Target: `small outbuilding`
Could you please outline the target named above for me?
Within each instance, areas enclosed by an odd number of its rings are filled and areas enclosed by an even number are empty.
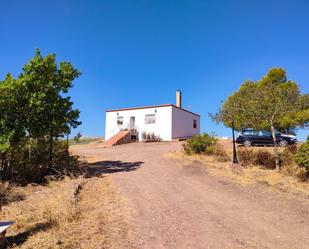
[[[182,108],[181,104],[182,100],[181,91],[176,91],[176,105],[172,104],[168,104],[119,109],[111,110],[106,110],[105,142],[110,145],[133,141],[144,141],[148,139],[153,139],[163,141],[170,141],[174,139],[182,139],[191,137],[200,133],[200,115]]]

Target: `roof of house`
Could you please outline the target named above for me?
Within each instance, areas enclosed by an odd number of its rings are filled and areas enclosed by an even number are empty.
[[[118,109],[106,110],[106,112],[115,112],[122,111],[133,110],[142,109],[155,108],[166,107],[171,106],[183,111],[187,112],[200,117],[200,115],[196,113],[192,112],[182,108],[180,108],[173,104],[163,104],[161,105],[144,106],[141,107],[127,108]]]

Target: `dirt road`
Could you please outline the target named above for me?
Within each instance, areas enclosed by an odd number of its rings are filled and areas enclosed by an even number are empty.
[[[97,148],[89,146],[74,149],[91,159],[93,172],[106,173],[110,176],[126,199],[126,203],[133,211],[134,221],[139,244],[138,248],[145,249],[159,249],[163,248],[174,249],[239,248],[289,248],[294,249],[309,248],[309,200],[286,193],[275,193],[263,186],[243,187],[226,180],[209,175],[204,167],[195,162],[188,166],[183,162],[172,160],[163,155],[169,151],[180,149],[180,143],[168,143],[146,144],[139,143],[106,148]]]

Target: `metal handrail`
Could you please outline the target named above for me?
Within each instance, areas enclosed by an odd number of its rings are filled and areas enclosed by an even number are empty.
[[[120,125],[112,129],[105,134],[105,137],[111,137],[117,134],[119,131],[128,129],[129,131],[129,124],[125,125]]]

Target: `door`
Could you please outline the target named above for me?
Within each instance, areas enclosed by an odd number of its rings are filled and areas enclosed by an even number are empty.
[[[264,144],[270,145],[274,143],[273,142],[272,133],[269,131],[262,131],[263,137],[262,135],[263,140],[262,138],[263,145]]]
[[[135,116],[131,116],[130,119],[130,130],[135,129]]]
[[[253,131],[255,144],[260,145],[262,145],[266,143],[265,140],[265,139],[264,135],[262,131]]]

